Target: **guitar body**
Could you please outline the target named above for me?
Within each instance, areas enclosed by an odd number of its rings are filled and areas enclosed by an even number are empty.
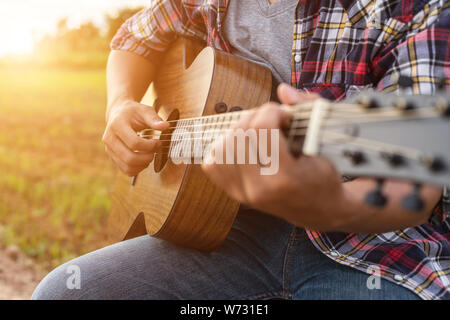
[[[156,155],[155,160],[131,182],[129,177],[118,171],[112,197],[112,207],[109,222],[109,232],[113,241],[119,241],[146,234],[170,241],[179,245],[204,251],[211,251],[217,248],[226,237],[233,223],[239,207],[239,203],[231,199],[221,190],[213,185],[202,172],[199,164],[175,164],[169,159],[163,159],[160,155]],[[215,105],[220,102],[226,103],[229,112],[232,107],[239,106],[244,109],[256,107],[270,100],[271,90],[271,74],[269,70],[261,66],[210,47],[204,48],[198,43],[183,39],[176,42],[167,52],[156,77],[142,101],[143,104],[155,106],[160,116],[165,119],[173,120],[217,114]]]

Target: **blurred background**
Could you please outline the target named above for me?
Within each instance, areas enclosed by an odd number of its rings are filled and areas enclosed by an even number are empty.
[[[105,70],[110,40],[122,23],[146,4],[146,0],[0,0],[0,299],[27,299],[40,279],[52,268],[72,258],[104,246],[107,242],[105,226],[110,206],[109,194],[114,174],[113,164],[105,155],[101,139],[105,123],[104,114],[106,105]]]

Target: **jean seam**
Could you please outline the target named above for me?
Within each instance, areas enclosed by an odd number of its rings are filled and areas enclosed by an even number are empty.
[[[289,275],[289,256],[291,252],[292,247],[292,243],[295,241],[296,233],[296,229],[294,226],[290,234],[287,245],[284,259],[282,275],[282,286],[283,298],[285,299],[289,299],[292,297],[292,293],[290,291],[289,284],[290,286]]]

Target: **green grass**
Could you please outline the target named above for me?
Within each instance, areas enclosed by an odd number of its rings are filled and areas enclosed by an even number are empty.
[[[91,251],[106,244],[106,221],[110,206],[109,192],[114,172],[113,166],[105,154],[101,139],[104,127],[105,95],[105,81],[104,70],[88,70],[76,71],[70,70],[20,69],[2,68],[0,72],[0,245],[16,244],[27,254],[48,267],[52,267],[78,255]]]

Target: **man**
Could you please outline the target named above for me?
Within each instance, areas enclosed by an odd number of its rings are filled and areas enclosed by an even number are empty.
[[[208,254],[181,248],[161,240],[143,236],[104,248],[71,261],[50,273],[36,289],[33,299],[268,299],[450,299],[450,225],[442,189],[427,185],[420,191],[425,204],[421,212],[412,214],[402,209],[400,201],[412,188],[407,182],[387,181],[382,190],[390,197],[386,208],[371,208],[362,199],[376,185],[371,179],[356,179],[343,183],[333,166],[325,159],[306,157],[294,158],[289,154],[285,139],[280,138],[280,169],[274,176],[263,176],[249,166],[202,164],[206,174],[232,197],[244,204],[226,241],[219,250]],[[151,108],[139,103],[152,78],[165,49],[180,35],[202,39],[209,45],[266,65],[272,70],[275,84],[288,82],[274,89],[273,99],[285,104],[291,104],[320,96],[337,101],[368,87],[389,91],[398,91],[397,75],[410,76],[413,82],[409,92],[428,94],[434,93],[439,78],[448,77],[450,4],[444,0],[418,1],[362,0],[247,0],[183,0],[151,1],[150,6],[126,22],[112,41],[112,50],[107,68],[108,88],[107,124],[103,139],[108,154],[122,171],[133,176],[148,166],[158,148],[158,142],[137,137],[135,132],[148,127],[161,130],[168,126]],[[273,101],[239,122],[237,128],[280,128],[285,115]],[[76,264],[81,270],[80,290],[68,290],[66,269]],[[378,287],[367,285],[370,274],[381,277]]]

